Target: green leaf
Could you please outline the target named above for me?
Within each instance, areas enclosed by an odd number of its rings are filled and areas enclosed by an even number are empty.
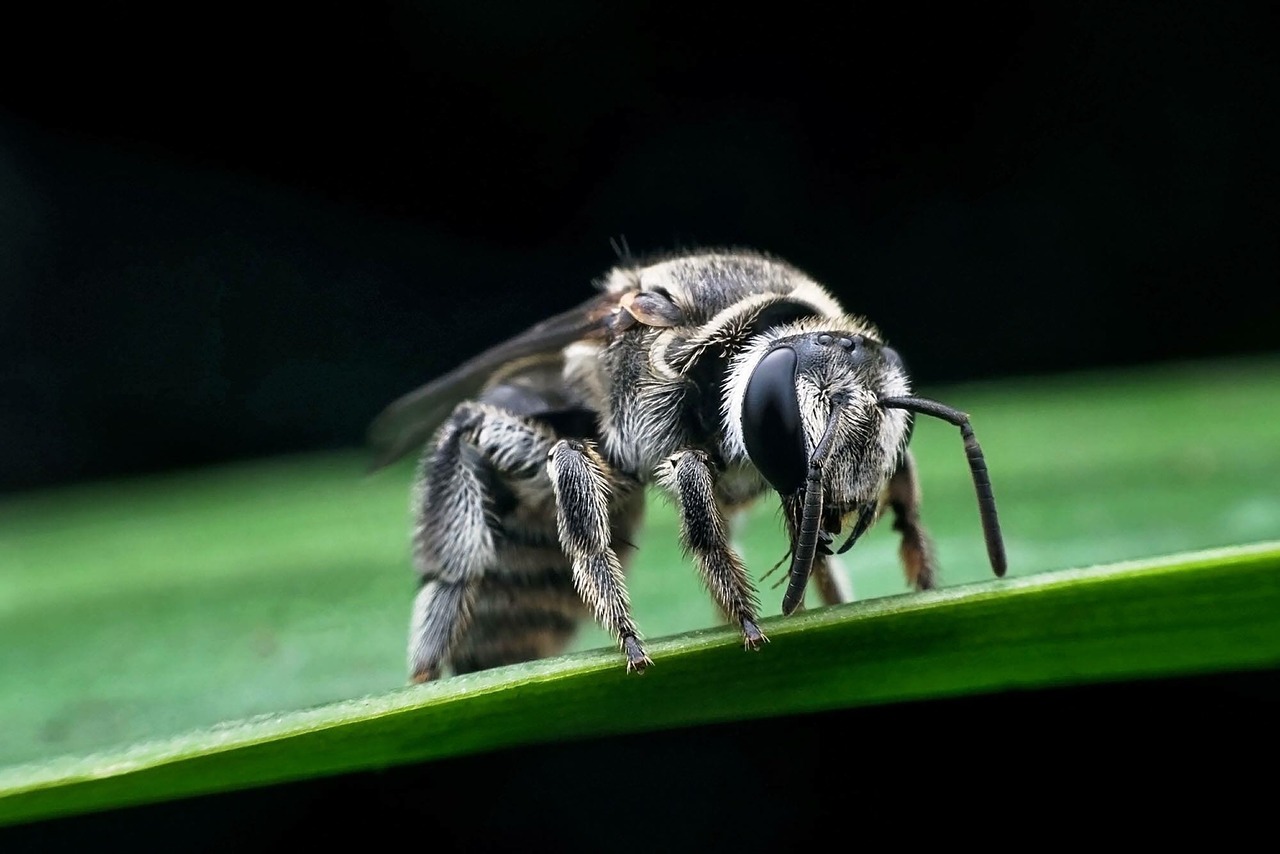
[[[0,506],[0,783],[0,823],[454,755],[513,744],[975,692],[1279,665],[1280,545],[1273,543],[1079,571],[1068,568],[1274,539],[1280,530],[1277,363],[1265,360],[925,391],[970,412],[991,467],[1014,578],[991,582],[958,431],[924,420],[914,440],[925,492],[924,518],[937,539],[945,590],[906,594],[889,525],[876,528],[848,555],[861,602],[765,621],[772,643],[757,655],[742,653],[735,633],[715,626],[712,604],[677,548],[675,523],[664,503],[654,500],[631,581],[635,612],[657,664],[643,677],[627,677],[614,650],[597,650],[413,688],[402,687],[404,633],[413,583],[406,556],[408,468],[362,479],[359,454],[299,458],[12,497]],[[760,505],[743,531],[744,550],[760,576],[786,550],[773,506]],[[590,628],[577,649],[607,646],[603,633]],[[771,579],[760,584],[771,614],[781,598]]]

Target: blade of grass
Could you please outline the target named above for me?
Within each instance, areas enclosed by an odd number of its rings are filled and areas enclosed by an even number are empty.
[[[162,739],[224,721],[307,708],[332,726],[333,701],[392,692],[357,704],[340,719],[399,706],[404,624],[412,588],[406,550],[408,468],[361,481],[362,455],[340,454],[268,461],[124,482],[87,485],[0,500],[0,741],[0,767],[20,765],[4,781],[73,766],[93,750],[110,757],[150,755]],[[1280,529],[1280,499],[1273,485],[1280,457],[1273,426],[1280,417],[1280,363],[1263,359],[1117,373],[1032,379],[928,392],[971,412],[993,472],[1014,576],[1272,538]],[[926,491],[925,517],[938,542],[945,584],[957,585],[989,576],[959,439],[947,425],[924,423],[913,442]],[[638,619],[650,638],[716,623],[716,616],[693,571],[678,553],[675,521],[662,501],[652,503],[630,585]],[[893,532],[880,525],[849,556],[861,599],[903,592]],[[741,539],[757,575],[786,549],[769,502],[753,511]],[[461,701],[488,681],[459,680],[441,696]],[[578,641],[579,650],[607,645],[601,632],[588,629]],[[778,612],[766,580],[761,586],[767,612]],[[607,669],[613,652],[586,657]],[[255,785],[247,775],[233,785]]]
[[[0,499],[0,767],[121,746],[259,714],[296,709],[391,690],[403,684],[404,633],[414,585],[407,554],[409,466],[362,480],[363,454],[353,453],[272,460],[121,482],[91,484]],[[1014,576],[1267,539],[1280,535],[1279,446],[1273,432],[1280,419],[1280,361],[1264,359],[1092,375],[1049,377],[926,391],[971,413],[991,468]],[[958,431],[926,418],[912,440],[925,490],[924,518],[937,542],[944,586],[990,577]],[[714,608],[678,547],[676,522],[664,501],[652,501],[629,585],[639,626],[650,638],[717,624]],[[860,599],[905,592],[894,531],[880,524],[846,557]],[[740,539],[757,578],[785,552],[775,501],[764,501],[750,514]],[[766,613],[778,613],[777,575],[759,582]],[[603,633],[589,626],[576,643],[579,650],[609,645]]]
[[[0,771],[0,824],[451,756],[512,745],[907,700],[1111,680],[1280,667],[1280,541],[1160,559],[973,584],[919,595],[889,597],[764,621],[773,643],[758,656],[742,653],[736,633],[727,629],[704,630],[656,641],[650,647],[657,664],[651,676],[626,676],[613,653],[590,652],[488,672],[306,711],[268,716],[101,755]]]

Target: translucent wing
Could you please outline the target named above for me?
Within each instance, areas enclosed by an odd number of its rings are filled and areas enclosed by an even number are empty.
[[[607,318],[617,304],[620,294],[602,293],[575,307],[538,323],[519,334],[479,354],[453,370],[392,402],[371,423],[366,437],[375,454],[370,470],[382,468],[421,448],[458,403],[477,395],[495,371],[517,359],[557,352],[573,342],[603,336]]]

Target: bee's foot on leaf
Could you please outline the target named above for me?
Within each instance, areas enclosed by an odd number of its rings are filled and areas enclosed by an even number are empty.
[[[633,636],[626,636],[623,640],[623,646],[627,661],[626,669],[628,673],[634,672],[641,675],[648,666],[652,665],[652,660],[647,656],[638,640]]]
[[[744,649],[752,651],[758,651],[764,643],[769,643],[768,639],[754,622],[749,619],[743,619],[742,626]]]

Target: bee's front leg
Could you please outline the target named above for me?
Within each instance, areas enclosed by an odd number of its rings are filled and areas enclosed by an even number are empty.
[[[888,503],[895,516],[893,528],[901,534],[900,555],[907,581],[917,590],[932,589],[936,584],[936,565],[932,543],[920,519],[921,496],[913,458],[910,452],[905,452],[902,460],[889,482],[887,492]]]
[[[682,545],[693,556],[714,599],[726,617],[741,628],[745,646],[757,650],[767,639],[758,627],[758,598],[741,559],[730,545],[728,527],[714,494],[715,476],[708,454],[700,450],[688,449],[673,455],[660,473],[663,484],[677,498],[681,521]]]
[[[609,507],[611,489],[608,474],[608,467],[590,442],[566,438],[555,443],[547,456],[547,469],[555,493],[558,531],[561,547],[572,562],[575,585],[583,599],[593,610],[598,622],[613,633],[626,657],[628,671],[642,672],[651,662],[644,650],[630,612],[630,605],[620,561],[611,546]]]
[[[834,605],[853,601],[855,597],[852,584],[843,563],[837,555],[819,555],[815,559],[811,574],[812,583],[824,605]]]

